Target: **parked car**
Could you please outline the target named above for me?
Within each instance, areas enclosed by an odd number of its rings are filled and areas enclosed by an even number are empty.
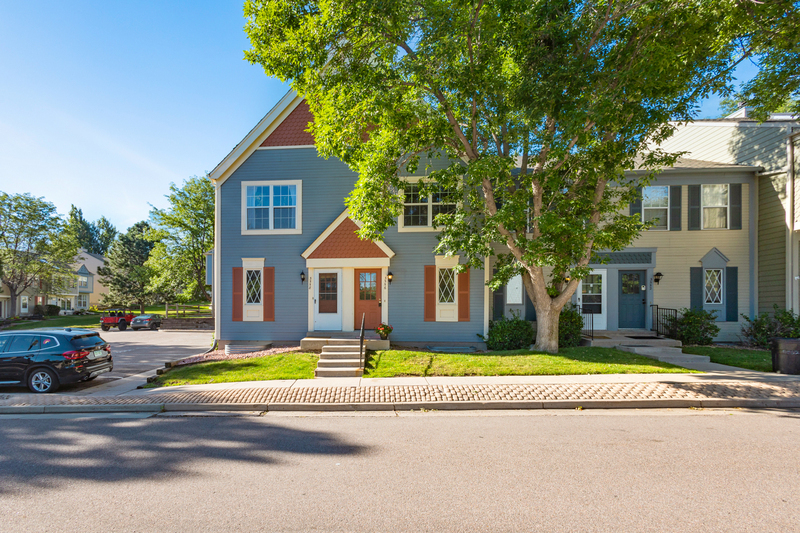
[[[56,391],[60,385],[95,379],[99,375],[113,370],[113,361],[109,344],[102,339],[97,332],[79,328],[42,329],[0,332],[0,384],[5,385],[25,384],[33,393],[47,393]]]
[[[126,330],[133,320],[135,316],[132,311],[125,309],[112,309],[103,311],[100,322],[100,326],[103,331],[109,331],[111,328],[118,327],[119,331],[123,331]]]
[[[161,318],[159,315],[151,314],[145,314],[134,317],[130,327],[134,330],[144,329],[148,329],[155,330],[161,326]]]

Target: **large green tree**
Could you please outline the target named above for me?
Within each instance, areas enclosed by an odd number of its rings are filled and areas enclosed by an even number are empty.
[[[31,288],[38,288],[41,283],[57,291],[60,283],[74,278],[71,265],[77,252],[77,246],[72,239],[66,238],[64,231],[64,223],[53,204],[29,194],[8,194],[0,191],[0,280],[8,288],[10,299],[10,313],[12,317],[17,314],[16,303],[18,295]]]
[[[69,236],[76,241],[79,246],[90,253],[105,255],[117,234],[116,228],[103,216],[94,223],[85,219],[83,215],[82,210],[72,205],[67,218],[66,227],[66,231]]]
[[[409,1],[249,0],[245,3],[246,27],[252,46],[245,58],[262,65],[267,74],[289,81],[308,101],[315,118],[312,128],[320,154],[339,157],[360,175],[347,201],[351,214],[362,222],[361,237],[378,239],[403,211],[403,173],[422,174],[451,192],[460,203],[457,212],[437,215],[440,231],[437,253],[463,255],[467,266],[483,268],[484,257],[495,256],[499,268],[489,284],[495,288],[519,273],[537,312],[537,348],[551,352],[558,350],[558,316],[588,271],[596,250],[619,250],[629,244],[642,228],[640,220],[623,214],[637,187],[648,183],[654,173],[634,178],[623,173],[642,155],[641,166],[652,170],[672,164],[678,155],[647,149],[671,135],[670,120],[691,120],[700,100],[713,92],[729,93],[732,69],[758,48],[753,33],[760,28],[777,28],[797,13],[790,1],[682,0],[427,0]],[[451,163],[443,170],[417,168],[422,156],[441,157]]]
[[[104,267],[97,268],[100,280],[110,291],[101,298],[104,304],[113,305],[138,306],[143,314],[152,296],[149,286],[153,273],[152,268],[146,264],[154,245],[150,234],[152,229],[147,222],[141,221],[130,227],[126,233],[120,234],[110,247]]]
[[[151,218],[154,228],[152,238],[158,241],[148,264],[156,272],[151,284],[152,290],[168,300],[180,299],[189,300],[208,300],[209,296],[205,287],[205,253],[213,248],[214,232],[214,188],[207,176],[194,176],[186,181],[181,188],[171,183],[168,198],[170,204],[168,209],[151,209]]]

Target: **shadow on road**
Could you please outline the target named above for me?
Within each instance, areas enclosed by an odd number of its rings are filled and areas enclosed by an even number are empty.
[[[58,420],[24,420],[2,423],[0,431],[0,494],[11,492],[14,486],[25,485],[29,487],[50,488],[72,480],[88,480],[111,482],[145,479],[159,479],[165,476],[193,476],[192,464],[202,460],[243,461],[261,465],[282,463],[284,454],[341,455],[358,455],[368,453],[367,447],[348,443],[329,433],[292,429],[269,423],[254,417],[232,418],[187,418],[152,420],[86,419]]]

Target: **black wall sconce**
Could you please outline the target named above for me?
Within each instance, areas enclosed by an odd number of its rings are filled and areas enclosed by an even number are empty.
[[[387,277],[387,279],[389,282],[391,284],[393,280],[393,274],[392,272],[388,272]]]
[[[660,272],[658,272],[654,274],[653,279],[656,284],[659,284],[661,279],[663,278],[663,274]]]
[[[301,282],[302,285],[304,283],[306,278],[305,273],[305,272],[301,270],[300,276]]]

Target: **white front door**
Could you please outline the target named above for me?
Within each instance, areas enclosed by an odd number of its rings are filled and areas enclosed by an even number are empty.
[[[314,304],[314,331],[342,331],[342,269],[320,269],[315,271]]]
[[[607,330],[607,269],[592,270],[591,273],[581,280],[577,293],[578,307],[584,317],[584,328],[587,329],[590,325],[585,321],[592,320],[592,325],[594,330]]]

